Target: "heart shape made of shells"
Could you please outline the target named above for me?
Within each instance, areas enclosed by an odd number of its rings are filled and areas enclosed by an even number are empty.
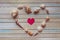
[[[43,31],[43,30],[46,26],[46,23],[50,20],[49,16],[45,17],[47,18],[40,24],[42,25],[37,28],[38,29],[36,33],[34,33],[31,31],[30,31],[26,28],[22,27],[19,23],[17,16],[18,16],[18,10],[13,10],[11,13],[12,18],[14,19],[16,24],[29,35],[31,36],[35,36],[39,34],[39,33]],[[17,9],[22,10],[24,7],[24,9],[27,14],[31,14],[32,12],[30,6],[23,6],[19,5]],[[37,8],[33,13],[36,14],[37,14],[41,11],[39,10],[45,10],[48,16],[49,14],[49,11],[47,10],[45,5],[43,3],[38,10]],[[34,19],[32,18],[31,20],[29,17],[28,22],[32,25],[34,23]],[[31,21],[32,21],[32,22],[31,23]]]

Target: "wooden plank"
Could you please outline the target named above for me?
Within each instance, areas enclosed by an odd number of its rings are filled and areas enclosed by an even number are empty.
[[[40,34],[35,37],[44,38],[60,38],[60,34],[58,33],[53,34],[49,33],[51,34],[45,33],[47,34],[43,33],[41,34],[40,32]],[[0,34],[0,37],[8,37],[6,38],[10,37],[14,37],[16,38],[19,37],[17,38],[22,37],[31,37],[27,34],[23,34],[25,33],[21,34]]]
[[[37,2],[33,3],[31,3],[27,2],[29,3],[25,2],[27,3],[21,2],[20,3],[12,4],[14,3],[9,4],[8,2],[8,4],[2,3],[0,3],[0,7],[17,7],[19,5],[26,5],[39,7],[42,3],[40,3],[41,2],[37,3],[39,2],[35,3]],[[45,7],[60,7],[60,4],[59,3],[43,3],[44,4],[47,6]]]
[[[25,33],[25,31],[21,29],[0,29],[0,34],[20,34],[23,33],[21,34]],[[46,33],[50,34],[51,32],[51,34],[55,33],[53,34],[58,33],[60,33],[60,29],[45,29],[40,33],[45,33],[46,35]],[[30,29],[28,29],[34,33],[38,30],[36,29],[34,30]]]
[[[21,19],[25,18],[23,19],[30,18],[36,18],[34,19],[38,18],[36,19],[41,18],[42,18],[42,19],[47,17],[47,15],[37,15],[39,16],[35,15],[19,15],[20,20]],[[12,19],[12,16],[10,15],[0,15],[0,19]],[[51,19],[54,18],[60,18],[60,15],[49,15],[49,16]]]
[[[14,23],[16,22],[12,19],[0,19],[0,23]],[[57,22],[60,23],[60,19],[50,19],[51,20],[47,23]],[[18,19],[20,23],[27,23],[27,19]],[[39,23],[43,21],[41,20],[46,20],[44,19],[35,19],[35,23]]]
[[[11,11],[17,8],[16,7],[5,7],[5,8],[0,8],[0,10],[1,11],[0,14],[10,14]],[[49,7],[47,8],[49,11],[50,14],[54,14],[55,13],[56,15],[59,15],[60,14],[60,7]],[[26,14],[24,10],[21,10],[19,11],[20,14]],[[37,9],[37,8],[39,8],[39,7],[32,7],[32,12],[33,12],[33,10]],[[42,14],[42,10],[40,14]],[[56,14],[57,12],[58,14]],[[44,12],[45,13],[45,11]],[[7,11],[8,10],[8,11]],[[3,12],[4,11],[4,12]],[[24,11],[24,12],[23,11]],[[32,13],[33,14],[33,13]]]
[[[0,29],[21,29],[14,23],[0,23]],[[39,27],[40,23],[34,23],[32,26],[27,23],[20,23],[22,27],[30,29],[36,29],[38,25]],[[46,29],[60,29],[60,23],[47,23],[47,25]]]
[[[18,38],[14,38],[10,37],[12,38],[1,37],[0,39],[2,40],[60,40],[60,38],[42,38],[30,37],[25,37],[21,38],[23,37]],[[4,38],[5,39],[3,39],[3,38]]]
[[[6,0],[0,0],[0,2],[16,2],[14,3],[19,2],[58,2],[60,1],[52,0],[37,0],[39,1],[35,0],[24,0],[26,1],[22,0],[8,0],[10,1]]]

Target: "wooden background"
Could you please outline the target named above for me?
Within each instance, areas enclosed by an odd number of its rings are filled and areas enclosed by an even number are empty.
[[[0,0],[0,40],[60,40],[60,0]],[[17,26],[11,16],[10,11],[17,8],[18,5],[30,5],[33,10],[37,8],[39,8],[40,4],[45,4],[46,5],[48,10],[49,10],[50,14],[49,17],[52,19],[47,23],[47,27],[44,29],[42,33],[41,33],[35,37],[31,37],[25,33],[22,29]],[[24,13],[22,9],[21,11],[18,12],[20,12],[19,15],[19,20],[20,24],[24,27],[27,27],[28,29],[33,31],[34,33],[37,29],[36,30],[37,27],[47,15],[43,13],[42,15],[42,13],[37,15],[34,15],[33,13],[29,15],[28,16],[25,12]],[[36,22],[31,26],[28,24],[26,20],[28,20],[26,19],[30,17],[32,17],[36,19]]]

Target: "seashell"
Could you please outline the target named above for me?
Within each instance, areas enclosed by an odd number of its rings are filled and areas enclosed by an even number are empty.
[[[15,19],[18,15],[18,10],[14,10],[11,12],[11,16]]]

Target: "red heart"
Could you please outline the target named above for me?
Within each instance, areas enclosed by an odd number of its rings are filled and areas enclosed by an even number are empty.
[[[28,18],[27,22],[31,25],[35,22],[34,18]]]

